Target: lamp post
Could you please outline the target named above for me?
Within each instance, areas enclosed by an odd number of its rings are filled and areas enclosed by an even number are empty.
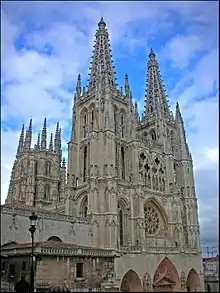
[[[29,229],[29,230],[31,234],[32,245],[31,246],[32,250],[31,251],[31,263],[30,280],[30,292],[33,293],[34,293],[34,234],[36,230],[36,226],[37,216],[35,213],[36,212],[32,212],[31,216],[29,217],[31,226]]]

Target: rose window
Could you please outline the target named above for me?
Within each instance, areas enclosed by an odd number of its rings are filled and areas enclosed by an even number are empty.
[[[157,212],[153,207],[149,206],[147,208],[146,206],[144,210],[145,216],[145,233],[148,235],[153,235],[157,233],[159,229],[160,223],[159,216]]]

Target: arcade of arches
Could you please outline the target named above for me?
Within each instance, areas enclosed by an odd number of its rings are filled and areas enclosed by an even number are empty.
[[[193,269],[191,269],[188,274],[187,279],[182,271],[180,278],[176,269],[176,268],[169,258],[165,257],[158,266],[152,279],[149,273],[145,273],[142,280],[135,271],[131,269],[125,273],[121,281],[120,292],[182,292],[195,292],[199,291],[200,287],[200,283],[198,273]]]

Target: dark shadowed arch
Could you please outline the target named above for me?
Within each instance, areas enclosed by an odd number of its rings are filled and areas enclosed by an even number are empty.
[[[200,282],[199,277],[195,269],[191,269],[188,274],[187,279],[187,283],[186,281],[187,287],[187,291],[190,292],[196,292],[200,291]]]
[[[49,237],[47,241],[53,241],[58,242],[62,242],[62,241],[59,237],[55,236],[50,236],[52,237]]]
[[[138,275],[134,270],[130,269],[130,270],[126,272],[121,281],[120,290],[122,292],[139,292],[143,291],[142,282]]]

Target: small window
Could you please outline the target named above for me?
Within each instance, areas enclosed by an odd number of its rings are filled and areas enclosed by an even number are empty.
[[[78,177],[76,177],[76,188],[78,185]]]
[[[15,275],[15,265],[14,264],[10,264],[9,269],[9,277],[14,277]]]
[[[77,263],[76,266],[76,278],[82,278],[83,276],[83,263]]]
[[[23,261],[22,264],[22,271],[25,271],[26,269],[26,262]]]

